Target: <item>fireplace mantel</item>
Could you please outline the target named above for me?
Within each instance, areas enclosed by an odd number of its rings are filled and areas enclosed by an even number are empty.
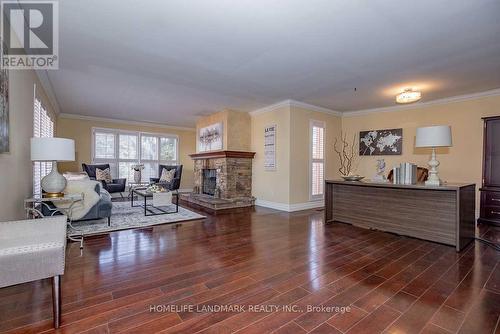
[[[236,151],[229,151],[226,150],[222,151],[218,151],[206,152],[190,154],[189,156],[194,160],[210,159],[223,158],[247,158],[252,159],[254,158],[255,152]]]

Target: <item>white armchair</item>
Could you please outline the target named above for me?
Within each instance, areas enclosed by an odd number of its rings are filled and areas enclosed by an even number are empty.
[[[56,216],[56,217],[37,219],[6,222],[0,222],[0,288],[41,279],[52,278],[52,287],[54,327],[59,328],[61,316],[61,303],[60,276],[64,274],[66,238],[66,216]]]

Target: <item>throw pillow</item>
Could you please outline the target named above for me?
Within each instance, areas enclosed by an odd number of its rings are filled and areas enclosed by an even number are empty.
[[[169,183],[174,179],[176,170],[175,169],[167,170],[165,167],[164,169],[163,167],[162,172],[159,182],[162,183]]]
[[[109,167],[103,170],[96,168],[96,180],[99,181],[104,181],[107,183],[112,183],[112,179]]]

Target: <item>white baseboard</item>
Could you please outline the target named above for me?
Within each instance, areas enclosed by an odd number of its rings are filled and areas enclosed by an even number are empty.
[[[257,199],[255,205],[274,209],[288,212],[292,212],[310,209],[324,207],[324,200],[313,201],[309,202],[290,204],[282,203],[269,201]]]

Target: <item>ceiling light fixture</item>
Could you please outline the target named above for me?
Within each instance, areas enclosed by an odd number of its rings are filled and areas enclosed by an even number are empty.
[[[396,102],[400,104],[404,104],[411,103],[415,102],[421,99],[421,92],[417,91],[412,90],[414,89],[409,88],[407,89],[406,89],[401,93],[396,96]]]

